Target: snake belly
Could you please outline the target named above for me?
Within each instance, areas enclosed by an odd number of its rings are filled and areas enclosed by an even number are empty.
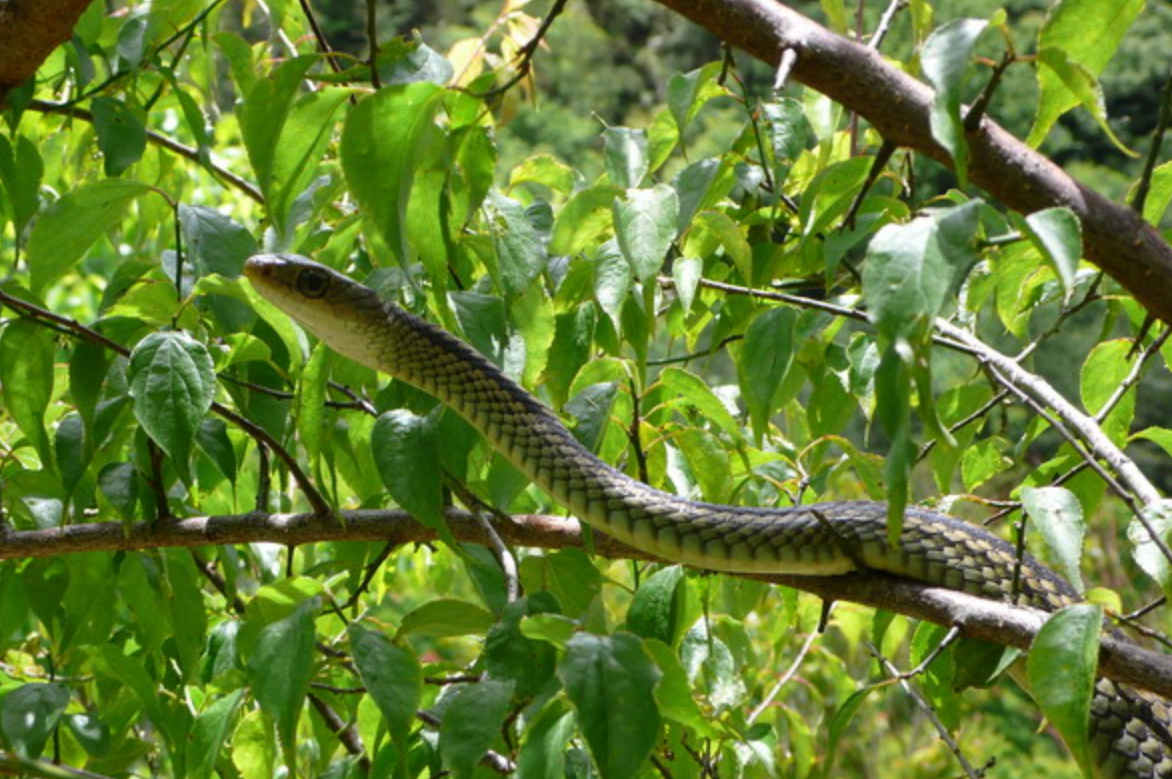
[[[1013,596],[1015,550],[1001,539],[980,528],[945,515],[909,507],[898,543],[888,543],[885,503],[865,501],[830,502],[778,509],[739,507],[696,502],[652,488],[607,465],[578,443],[556,415],[468,345],[441,329],[383,300],[376,292],[327,267],[296,255],[258,255],[248,260],[243,271],[258,292],[339,353],[426,391],[460,414],[525,475],[582,520],[610,536],[659,557],[720,572],[834,575],[867,568],[1004,602]],[[1136,779],[1172,779],[1172,712],[1164,699],[1102,678],[1096,683],[1090,726],[1091,739],[1103,776]],[[1077,594],[1066,581],[1028,555],[1020,567],[1017,600],[1052,612],[1077,601]]]

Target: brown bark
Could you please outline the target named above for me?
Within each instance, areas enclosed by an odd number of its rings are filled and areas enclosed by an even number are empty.
[[[885,62],[876,52],[833,33],[782,4],[769,0],[655,0],[774,67],[788,48],[798,56],[791,76],[863,116],[888,140],[950,165],[949,154],[930,136],[929,113],[933,92],[929,87]],[[1069,206],[1082,221],[1085,257],[1117,281],[1160,320],[1172,323],[1172,247],[1132,209],[1112,202],[1073,179],[1049,159],[1024,144],[987,117],[967,137],[972,158],[969,169],[971,181],[1013,209],[1027,213],[1054,206]]]
[[[310,514],[281,515],[245,514],[133,523],[97,522],[44,530],[10,531],[0,536],[0,560],[46,557],[82,552],[204,546],[266,542],[297,545],[339,540],[382,541],[398,546],[436,541],[436,534],[400,510],[340,511],[344,523]],[[755,579],[797,588],[831,601],[842,600],[880,608],[943,625],[959,627],[966,636],[1027,650],[1046,617],[1040,612],[874,573],[827,577],[779,575],[750,575]],[[587,543],[575,519],[541,515],[517,515],[492,524],[497,535],[511,545],[547,549],[581,548],[604,558],[650,560],[655,558],[595,531]],[[1104,676],[1172,698],[1172,656],[1157,654],[1111,636],[1103,636],[1099,671]],[[456,540],[488,545],[480,523],[468,512],[450,508],[446,521]]]
[[[0,107],[4,106],[9,92],[29,78],[33,77],[41,64],[57,46],[69,39],[76,23],[89,4],[89,0],[0,0]]]

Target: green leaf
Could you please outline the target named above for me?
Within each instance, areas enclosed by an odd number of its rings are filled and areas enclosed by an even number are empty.
[[[611,240],[603,244],[599,249],[594,262],[595,279],[594,284],[595,297],[603,311],[609,316],[617,332],[621,332],[621,319],[622,309],[632,288],[632,268],[618,246],[617,241]]]
[[[330,432],[326,428],[326,411],[328,368],[330,351],[324,343],[318,342],[303,369],[295,391],[295,418],[299,436],[311,464],[316,466],[321,455],[323,445],[330,441]]]
[[[718,738],[718,734],[709,717],[705,716],[696,701],[686,672],[675,652],[668,645],[653,639],[643,641],[645,650],[655,662],[662,675],[655,689],[655,699],[664,718],[677,722],[695,731],[707,738]]]
[[[1063,286],[1067,301],[1074,290],[1079,260],[1082,254],[1082,238],[1080,222],[1072,210],[1066,207],[1055,207],[1035,212],[1022,219],[1018,218],[1014,220],[1041,254],[1054,268]]]
[[[204,345],[183,332],[170,331],[151,334],[137,344],[131,354],[128,372],[129,390],[136,418],[147,433],[172,459],[180,473],[186,473],[190,449],[203,418],[213,402],[215,390],[215,374],[211,358]]]
[[[794,336],[798,313],[787,307],[779,307],[766,311],[755,318],[746,332],[737,366],[738,381],[743,399],[747,407],[755,438],[760,442],[768,427],[769,419],[774,410],[774,400],[792,364],[794,352]]]
[[[960,187],[965,187],[967,182],[968,153],[963,120],[961,113],[966,78],[977,40],[989,24],[984,19],[959,19],[942,25],[933,31],[923,46],[921,61],[924,73],[936,90],[930,113],[930,125],[933,136],[952,156]]]
[[[289,616],[265,625],[260,631],[246,668],[250,685],[258,703],[276,724],[278,733],[288,751],[295,746],[297,722],[308,691],[313,669],[314,643],[314,615],[318,607],[317,599],[310,599],[297,606]]]
[[[494,680],[485,680],[478,683],[463,686],[445,709],[440,729],[439,750],[443,763],[458,778],[472,776],[474,769],[498,735],[508,711],[513,689],[513,683]]]
[[[344,172],[352,193],[362,207],[366,221],[405,267],[411,256],[404,225],[415,171],[441,141],[441,133],[435,121],[445,93],[442,88],[426,81],[399,86],[388,87],[363,100],[349,112],[341,138],[341,157]]]
[[[970,201],[958,206],[941,210],[902,225],[887,225],[878,232],[869,246],[863,273],[863,291],[870,308],[870,316],[880,334],[890,339],[905,338],[914,340],[917,333],[925,332],[931,320],[941,312],[963,277],[977,260],[973,245],[981,205],[980,201]]]
[[[440,457],[437,414],[421,417],[403,409],[387,411],[377,419],[371,435],[372,452],[381,477],[393,499],[404,509],[425,525],[450,538],[443,513],[443,476]]]
[[[7,325],[0,337],[0,391],[6,410],[22,433],[30,440],[44,464],[48,465],[54,462],[49,439],[44,423],[44,417],[53,393],[55,346],[52,331],[40,326],[30,319],[20,319]]]
[[[508,603],[502,611],[500,620],[490,628],[484,644],[483,659],[489,678],[514,682],[514,696],[523,702],[537,697],[545,690],[555,670],[557,651],[546,640],[527,637],[520,627],[532,616],[550,613],[557,608],[556,600],[547,593],[537,592]]]
[[[131,463],[123,462],[118,462],[105,465],[98,474],[98,487],[102,494],[118,512],[122,519],[127,521],[135,519],[138,496],[138,482],[136,470]]]
[[[645,653],[639,640],[633,636],[620,633],[605,637],[580,632],[569,641],[558,674],[577,713],[580,729],[603,779],[624,779],[635,775],[654,747],[659,730],[660,716],[653,695],[661,674]]]
[[[935,656],[922,675],[918,677],[920,689],[949,732],[955,732],[960,725],[959,698],[956,691],[955,682],[957,667],[955,646],[950,646]],[[949,632],[948,628],[921,621],[916,627],[911,644],[909,660],[916,667],[922,665],[938,648]]]
[[[423,690],[422,672],[417,658],[410,649],[393,644],[380,634],[366,629],[356,623],[349,628],[351,651],[364,686],[382,714],[397,748],[405,752]]]
[[[709,431],[697,428],[688,428],[679,432],[677,439],[681,450],[705,500],[714,503],[723,503],[731,500],[733,483],[728,451]]]
[[[619,187],[630,188],[639,187],[649,170],[647,130],[622,127],[607,127],[602,134],[604,146],[603,156],[606,172],[611,183]]]
[[[521,581],[526,591],[546,590],[555,597],[566,615],[573,617],[584,615],[594,602],[601,589],[602,576],[589,556],[577,549],[565,549],[539,556],[530,556],[523,559],[520,566]]]
[[[815,177],[803,194],[800,206],[799,218],[802,225],[802,234],[807,237],[824,233],[835,227],[838,220],[846,214],[864,183],[872,165],[872,158],[864,156],[859,156],[831,165]]]
[[[232,483],[236,482],[238,466],[235,449],[228,435],[226,423],[222,419],[211,417],[207,417],[202,421],[196,434],[196,440],[201,449],[206,453],[219,472]]]
[[[59,423],[54,436],[57,469],[61,475],[66,496],[72,496],[74,489],[84,474],[92,454],[86,441],[84,424],[79,414],[72,413],[65,416]]]
[[[636,591],[628,610],[626,626],[633,633],[643,638],[656,639],[669,646],[675,646],[687,627],[684,623],[687,601],[687,583],[683,567],[676,565],[660,570],[643,582]]]
[[[589,358],[595,326],[595,307],[589,303],[578,306],[575,310],[559,313],[555,320],[555,332],[544,377],[555,405],[559,407],[564,404],[574,377]]]
[[[837,746],[859,709],[872,692],[879,688],[872,686],[868,686],[851,693],[843,703],[834,710],[827,727],[828,733],[828,740],[826,751],[827,758],[820,776],[827,777],[835,775],[832,770],[834,759],[838,752]]]
[[[1128,30],[1145,6],[1144,0],[1065,0],[1051,8],[1038,40],[1039,57],[1045,62],[1047,49],[1062,49],[1064,53],[1053,59],[1078,63],[1092,83],[1102,72],[1118,48]],[[1040,145],[1060,117],[1083,100],[1082,88],[1071,86],[1063,75],[1052,67],[1039,67],[1037,74],[1040,91],[1038,111],[1027,142],[1032,146]]]
[[[591,241],[613,224],[612,213],[616,199],[624,193],[624,188],[609,184],[598,184],[579,191],[564,204],[557,215],[549,248],[550,253],[560,255],[575,255],[581,253]]]
[[[517,779],[567,779],[565,753],[572,737],[575,718],[567,703],[562,698],[554,698],[547,703],[530,723],[525,731],[517,763]]]
[[[659,271],[675,237],[679,210],[679,201],[675,190],[667,184],[657,184],[653,189],[632,189],[627,191],[625,199],[615,199],[614,204],[614,222],[616,237],[621,250],[638,280],[645,284],[653,280]]]
[[[546,257],[543,237],[534,226],[521,203],[493,191],[488,200],[489,226],[497,256],[505,293],[511,298],[521,294],[545,267]]]
[[[1023,506],[1033,524],[1041,533],[1051,554],[1051,559],[1056,568],[1081,595],[1083,588],[1080,567],[1086,532],[1086,526],[1081,505],[1076,495],[1061,487],[1045,487],[1039,488],[1023,487],[1021,494]]]
[[[146,129],[141,119],[121,99],[105,96],[97,96],[92,101],[93,124],[100,149],[104,157],[104,170],[107,176],[115,177],[140,160],[146,148],[147,136]]]
[[[672,267],[672,280],[682,308],[685,315],[689,313],[702,276],[703,262],[697,257],[680,257],[674,260]]]
[[[271,722],[258,710],[246,714],[233,736],[232,747],[232,763],[240,772],[242,779],[272,779],[276,759],[275,739],[273,735]]]
[[[438,638],[469,635],[484,635],[496,620],[493,614],[484,608],[475,604],[459,600],[442,598],[427,602],[415,608],[404,616],[395,635],[396,640],[412,634],[420,634]]]
[[[99,237],[122,220],[130,203],[151,189],[148,185],[134,181],[114,179],[105,179],[84,186],[68,193],[41,214],[32,228],[27,247],[31,292],[39,294],[56,281],[74,265]]]
[[[1081,63],[1073,59],[1067,50],[1054,46],[1049,46],[1039,49],[1037,59],[1040,64],[1039,73],[1055,75],[1067,93],[1074,96],[1077,102],[1062,109],[1063,113],[1079,103],[1088,111],[1117,149],[1130,157],[1138,156],[1123,144],[1113,132],[1108,122],[1105,98],[1095,73]],[[1043,115],[1053,111],[1058,99],[1044,92],[1039,107],[1039,115],[1029,140],[1033,141],[1036,133],[1040,132]],[[1042,88],[1046,89],[1047,81],[1041,75]],[[1036,138],[1039,144],[1045,136],[1040,133]]]
[[[212,703],[196,718],[191,735],[192,742],[188,751],[187,776],[191,779],[209,779],[214,775],[217,758],[229,734],[244,696],[244,690],[240,689]]]
[[[1138,517],[1132,519],[1127,528],[1128,537],[1133,546],[1132,554],[1139,567],[1157,582],[1165,593],[1172,592],[1172,562],[1167,558]],[[1166,544],[1172,544],[1172,499],[1163,499],[1143,508],[1143,516],[1152,527],[1158,537]]]
[[[673,75],[668,82],[667,93],[668,106],[682,136],[684,131],[699,110],[711,99],[726,94],[725,88],[716,81],[722,70],[722,64],[714,61],[688,73]]]
[[[193,259],[197,274],[201,276],[213,273],[231,277],[240,276],[244,261],[257,252],[257,242],[245,227],[233,219],[208,206],[190,206],[185,203],[179,203],[179,215],[185,249],[189,258]]]
[[[1114,339],[1099,343],[1094,347],[1081,368],[1080,377],[1080,393],[1083,404],[1088,414],[1097,415],[1115,395],[1131,371],[1130,354],[1132,342],[1124,339]],[[1102,430],[1117,444],[1122,444],[1126,439],[1135,415],[1136,391],[1133,387],[1123,395],[1101,424]]]
[[[810,128],[805,116],[804,108],[800,102],[791,98],[783,98],[777,101],[764,104],[762,108],[769,132],[773,161],[774,187],[779,189],[786,179],[790,170],[807,146]]]
[[[49,738],[55,729],[70,699],[69,691],[64,685],[57,683],[39,684],[30,683],[21,685],[7,694],[0,703],[0,730],[15,752],[22,757],[33,759],[39,758]]]
[[[40,187],[44,172],[44,165],[37,147],[24,133],[16,136],[15,148],[7,136],[0,135],[0,182],[8,194],[8,200],[12,208],[18,247],[22,242],[24,229],[36,213],[40,203]]]
[[[736,442],[743,440],[741,428],[725,405],[702,379],[684,369],[676,367],[670,367],[663,370],[659,377],[659,382],[671,392],[669,404],[674,407],[695,407],[705,417]]]
[[[1043,713],[1059,732],[1086,776],[1094,776],[1093,752],[1088,741],[1091,702],[1095,683],[1103,615],[1102,606],[1087,604],[1077,604],[1068,607],[1049,618],[1033,641],[1027,660],[1027,671],[1031,690]]]
[[[726,255],[741,274],[744,279],[748,280],[752,278],[752,249],[744,235],[741,226],[724,212],[711,210],[699,213],[693,220],[689,233],[685,251],[696,256],[702,256],[707,253],[693,246],[695,240],[705,240],[705,232],[722,247]]]
[[[63,719],[70,732],[87,753],[96,757],[102,757],[108,754],[111,740],[109,729],[98,718],[85,714],[66,714]]]
[[[562,194],[569,195],[573,189],[575,177],[575,170],[548,153],[538,153],[524,160],[511,171],[509,179],[509,189],[524,183],[533,183],[540,184]]]

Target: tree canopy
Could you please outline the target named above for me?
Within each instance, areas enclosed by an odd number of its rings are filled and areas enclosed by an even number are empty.
[[[1088,690],[1097,674],[1172,697],[1164,594],[1172,587],[1170,539],[1172,252],[1165,231],[1172,172],[1160,149],[1172,110],[1172,80],[1153,56],[1172,36],[1168,8],[1135,0],[778,3],[750,0],[365,4],[245,0],[6,0],[0,9],[0,707],[0,773],[53,777],[580,777],[1077,776],[1087,771]],[[583,527],[434,398],[332,352],[254,292],[240,271],[260,251],[308,254],[459,336],[554,410],[583,445],[632,478],[696,501],[772,508],[852,498],[886,503],[893,535],[911,505],[978,523],[1048,563],[1088,600],[1049,619],[1025,608],[880,576],[713,575],[657,559]]]

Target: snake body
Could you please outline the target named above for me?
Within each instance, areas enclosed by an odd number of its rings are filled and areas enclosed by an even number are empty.
[[[704,569],[727,572],[833,575],[861,569],[876,570],[997,600],[1013,598],[1016,552],[1008,543],[982,529],[941,514],[909,507],[898,543],[889,544],[885,503],[862,501],[830,502],[778,509],[737,507],[696,502],[654,489],[605,464],[582,446],[548,408],[504,375],[496,366],[452,335],[383,300],[376,292],[322,265],[296,255],[259,255],[248,260],[244,271],[257,291],[334,349],[360,363],[417,386],[454,409],[532,481],[588,524],[619,540],[657,556]],[[1091,740],[1104,776],[1149,779],[1172,776],[1172,713],[1164,699],[1100,678],[1092,701]],[[1017,600],[1052,612],[1079,600],[1069,583],[1028,555],[1019,565]]]

